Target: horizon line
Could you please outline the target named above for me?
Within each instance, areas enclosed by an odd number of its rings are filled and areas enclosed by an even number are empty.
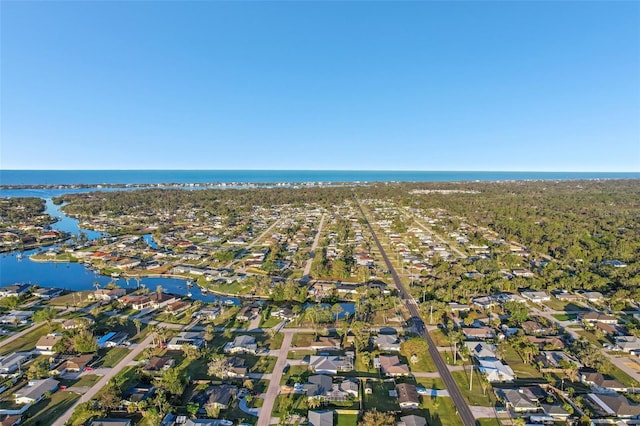
[[[629,173],[640,174],[640,170],[632,171],[574,170],[504,170],[458,169],[286,169],[282,168],[270,169],[255,168],[243,169],[212,169],[154,168],[106,169],[43,169],[37,168],[33,169],[21,168],[10,169],[0,168],[0,172],[27,171],[50,171],[54,172],[75,171],[117,172],[146,171],[182,171],[213,172],[217,171],[232,172],[255,171],[266,172],[276,171],[281,172],[409,172],[450,172],[463,173],[467,172],[500,173],[619,173]]]

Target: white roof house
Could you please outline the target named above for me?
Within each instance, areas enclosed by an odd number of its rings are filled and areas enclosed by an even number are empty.
[[[53,392],[58,388],[59,382],[50,378],[40,380],[32,380],[25,386],[18,390],[15,394],[15,400],[16,404],[27,404],[36,402],[43,398],[46,392]]]
[[[507,365],[498,360],[490,361],[492,360],[478,359],[479,364],[478,369],[487,376],[487,380],[492,383],[495,382],[508,382],[512,381],[516,378],[515,374],[511,368]]]

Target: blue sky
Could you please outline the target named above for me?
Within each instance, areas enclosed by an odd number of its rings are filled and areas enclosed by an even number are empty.
[[[0,168],[7,169],[279,169],[630,171],[640,171],[640,2],[554,2],[143,2],[37,2],[3,1],[1,11]]]

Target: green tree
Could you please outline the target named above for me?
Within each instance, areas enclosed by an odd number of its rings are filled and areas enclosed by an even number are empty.
[[[180,396],[184,391],[185,387],[187,383],[186,373],[182,370],[178,368],[170,368],[165,370],[159,380],[159,384],[169,393],[175,396]]]
[[[428,353],[428,344],[425,338],[419,337],[412,337],[401,343],[400,349],[400,353],[409,359],[413,363]]]
[[[51,329],[52,322],[57,316],[57,311],[54,307],[47,308],[41,309],[35,312],[32,317],[32,320],[37,323],[42,322],[46,322],[50,331]]]
[[[44,378],[49,376],[49,360],[45,357],[41,357],[32,362],[27,371],[27,378],[30,380]]]
[[[358,426],[395,426],[395,420],[394,416],[390,413],[380,412],[375,409],[365,412],[362,418],[358,424]]]

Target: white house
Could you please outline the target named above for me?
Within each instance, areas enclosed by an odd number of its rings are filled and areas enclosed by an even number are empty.
[[[59,382],[56,380],[50,378],[46,379],[29,381],[27,385],[18,390],[15,394],[15,404],[27,404],[36,402],[41,400],[47,392],[53,392],[58,388]]]

